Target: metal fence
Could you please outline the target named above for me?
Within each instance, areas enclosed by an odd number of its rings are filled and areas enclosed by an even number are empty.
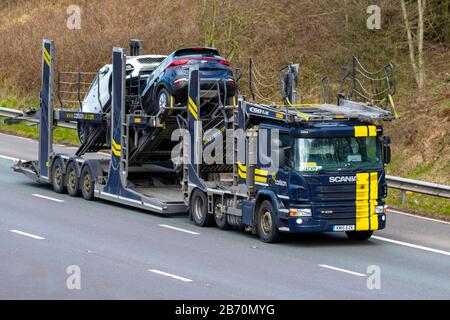
[[[422,181],[387,175],[386,180],[388,187],[401,190],[402,198],[402,203],[406,202],[406,193],[407,191],[445,198],[450,198],[450,186],[433,183]]]

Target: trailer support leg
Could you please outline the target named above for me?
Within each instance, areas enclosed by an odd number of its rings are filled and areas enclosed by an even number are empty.
[[[42,79],[40,95],[40,112],[39,135],[38,175],[40,179],[48,181],[50,176],[49,167],[50,157],[53,151],[53,136],[52,132],[53,122],[53,98],[54,76],[54,42],[51,40],[43,39],[42,56]]]

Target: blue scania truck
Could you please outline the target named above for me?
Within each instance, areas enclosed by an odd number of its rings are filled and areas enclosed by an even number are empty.
[[[278,242],[284,233],[319,232],[345,232],[352,241],[369,239],[374,230],[384,229],[386,222],[386,198],[385,166],[390,160],[390,138],[384,135],[382,123],[396,118],[391,89],[387,93],[388,108],[382,108],[366,103],[353,101],[340,94],[336,104],[324,103],[308,106],[296,104],[295,68],[290,68],[288,75],[286,104],[281,106],[259,104],[247,101],[244,96],[237,96],[232,105],[225,105],[218,99],[204,98],[200,89],[201,78],[197,67],[190,68],[189,76],[188,101],[186,105],[170,105],[155,115],[147,115],[138,108],[129,108],[129,104],[139,102],[139,97],[127,95],[125,76],[126,55],[123,48],[113,48],[112,104],[110,109],[100,113],[86,113],[53,107],[53,81],[55,48],[52,40],[43,40],[39,153],[37,161],[18,162],[13,168],[39,182],[52,184],[56,192],[67,192],[72,196],[82,195],[87,200],[99,198],[163,214],[187,212],[196,225],[204,227],[214,225],[222,229],[242,229],[257,234],[263,242]],[[96,129],[75,154],[61,154],[53,151],[52,129],[57,122],[92,123]],[[111,155],[103,158],[88,156],[105,148],[110,149]],[[177,129],[184,129],[183,142],[174,141],[173,132]],[[215,161],[204,160],[204,153],[211,155]],[[174,163],[174,149],[179,156]]]

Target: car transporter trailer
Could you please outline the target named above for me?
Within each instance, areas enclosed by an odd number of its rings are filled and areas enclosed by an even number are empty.
[[[39,152],[37,161],[19,162],[13,167],[14,171],[23,173],[36,181],[51,184],[56,192],[62,192],[67,188],[69,195],[76,196],[80,191],[85,199],[99,198],[163,214],[187,212],[197,225],[206,226],[216,223],[219,228],[243,228],[259,235],[264,242],[278,241],[280,232],[300,232],[349,231],[352,238],[368,238],[373,230],[384,228],[385,220],[385,209],[383,199],[386,195],[385,189],[384,170],[377,172],[349,172],[348,185],[333,185],[331,176],[327,176],[322,189],[328,193],[327,205],[336,204],[336,215],[341,214],[340,219],[324,218],[312,196],[298,207],[297,201],[303,199],[299,189],[307,193],[304,186],[290,183],[288,177],[291,173],[263,167],[256,155],[259,125],[264,126],[264,121],[270,121],[269,130],[282,130],[305,123],[311,129],[297,132],[306,136],[311,132],[349,137],[364,138],[374,137],[383,149],[384,162],[388,164],[390,156],[389,137],[382,137],[382,127],[371,123],[377,120],[391,120],[395,117],[392,111],[338,97],[338,105],[322,104],[306,108],[298,108],[294,105],[278,107],[247,102],[241,95],[232,106],[225,106],[220,103],[212,108],[201,108],[200,76],[198,67],[190,67],[189,74],[188,101],[184,106],[169,106],[172,110],[164,110],[153,116],[127,111],[125,70],[126,56],[123,48],[113,48],[112,59],[112,104],[109,113],[89,113],[53,108],[53,86],[55,51],[53,40],[43,40],[42,65],[42,84],[40,96]],[[169,118],[189,133],[189,140],[182,143],[189,161],[184,161],[179,171],[154,164],[130,165],[130,146],[136,138],[131,134],[134,128],[147,130],[146,143],[167,131]],[[79,151],[73,155],[54,152],[52,131],[56,123],[70,121],[99,125],[107,124],[110,137],[111,159],[91,159],[82,155],[90,150],[95,152],[99,149],[92,146],[81,146]],[[202,150],[219,136],[227,135],[231,131],[232,145],[222,157],[230,160],[224,164],[202,164]],[[340,192],[344,196],[353,195],[353,209],[346,204],[346,213],[339,212],[338,199],[329,198]],[[214,128],[216,133],[205,137],[202,130]],[[243,140],[239,140],[235,132],[240,129],[244,132]],[[290,94],[294,93],[296,84],[291,81]],[[317,181],[308,177],[304,183],[308,188],[308,181]],[[337,126],[332,128],[323,124],[328,122]],[[152,149],[149,154],[158,153],[158,149]],[[295,101],[295,96],[291,96],[289,101]],[[145,148],[135,148],[138,153]]]

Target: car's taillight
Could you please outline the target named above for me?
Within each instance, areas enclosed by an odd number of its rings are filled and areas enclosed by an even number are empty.
[[[180,60],[175,60],[166,67],[169,68],[182,65],[186,64],[191,60],[189,59],[178,59]]]
[[[206,57],[199,58],[195,57],[197,58],[192,58],[175,60],[166,67],[169,68],[177,66],[184,65],[190,62],[190,61],[194,61],[198,60],[203,61],[209,60],[210,61],[216,61],[223,65],[228,66],[230,65],[230,62],[226,60],[223,59]]]

